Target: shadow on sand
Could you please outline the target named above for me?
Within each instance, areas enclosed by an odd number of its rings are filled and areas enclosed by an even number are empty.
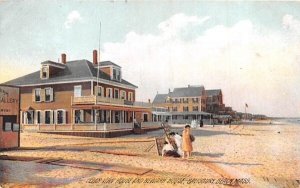
[[[244,134],[232,132],[221,131],[215,130],[196,129],[192,129],[191,132],[194,136],[207,136],[224,135],[229,135],[246,136],[255,136],[252,134]],[[182,129],[174,128],[172,128],[171,131],[176,132],[180,134],[182,134]],[[228,131],[230,131],[229,128]]]
[[[215,158],[220,157],[224,155],[224,153],[205,153],[197,152],[193,152],[192,155],[195,156],[203,156]]]

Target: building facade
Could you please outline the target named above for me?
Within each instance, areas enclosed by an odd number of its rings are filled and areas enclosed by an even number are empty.
[[[37,126],[41,129],[76,130],[81,128],[95,130],[107,125],[118,128],[132,127],[132,123],[135,119],[139,122],[148,122],[152,120],[151,108],[137,105],[135,99],[135,92],[136,86],[127,81],[122,78],[122,70],[120,66],[110,61],[99,62],[97,56],[97,51],[93,50],[93,62],[85,60],[66,61],[66,54],[62,54],[61,59],[61,63],[57,62],[49,61],[42,62],[40,70],[5,83],[6,84],[14,85],[20,87],[20,122],[22,126]]]
[[[221,110],[222,111],[224,110],[225,106],[223,103],[223,95],[221,89],[215,89],[213,90],[206,90],[207,100],[206,105],[206,111],[213,114],[219,114]]]
[[[188,87],[176,88],[171,92],[170,89],[168,94],[157,94],[152,102],[154,106],[167,108],[171,115],[169,120],[173,123],[187,123],[193,120],[198,120],[206,118],[209,116],[209,113],[206,113],[206,105],[207,97],[206,92],[204,86],[189,86]]]

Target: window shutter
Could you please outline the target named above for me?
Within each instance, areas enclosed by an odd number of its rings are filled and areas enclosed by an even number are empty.
[[[53,94],[54,96],[53,89],[53,88],[50,88],[50,101],[52,102],[54,98],[54,97]]]
[[[54,110],[53,113],[53,124],[58,124],[57,117],[57,110]]]
[[[53,124],[53,110],[50,110],[50,124]]]
[[[98,92],[97,88],[99,87],[95,86],[94,87],[94,95],[97,96],[98,96]]]
[[[33,111],[34,117],[33,123],[34,122],[33,124],[39,124],[37,123],[38,117],[37,119],[38,114],[36,113],[39,111]]]
[[[45,124],[45,111],[40,111],[40,124]]]
[[[84,122],[84,110],[80,110],[80,121],[83,122]]]
[[[29,112],[24,112],[24,124],[28,124],[27,117],[27,113]]]
[[[35,102],[35,89],[32,89],[32,102]]]
[[[66,124],[66,110],[63,110],[63,124]]]
[[[41,101],[40,99],[41,102],[45,101],[45,89],[41,89],[40,96]]]

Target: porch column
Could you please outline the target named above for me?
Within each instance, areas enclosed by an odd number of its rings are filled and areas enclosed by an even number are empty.
[[[95,130],[97,130],[97,111],[98,110],[94,109],[94,113],[93,116],[94,120]]]
[[[71,111],[71,130],[74,130],[75,116],[75,111],[73,108]]]
[[[125,111],[123,109],[123,118],[122,116],[123,120],[123,123],[125,123]]]
[[[110,123],[112,123],[112,110],[110,110]]]

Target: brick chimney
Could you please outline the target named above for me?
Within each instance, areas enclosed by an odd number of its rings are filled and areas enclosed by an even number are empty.
[[[66,64],[66,54],[64,53],[62,54],[61,55],[61,60],[63,64]]]
[[[97,51],[98,50],[93,50],[93,64],[96,65],[98,64]]]

